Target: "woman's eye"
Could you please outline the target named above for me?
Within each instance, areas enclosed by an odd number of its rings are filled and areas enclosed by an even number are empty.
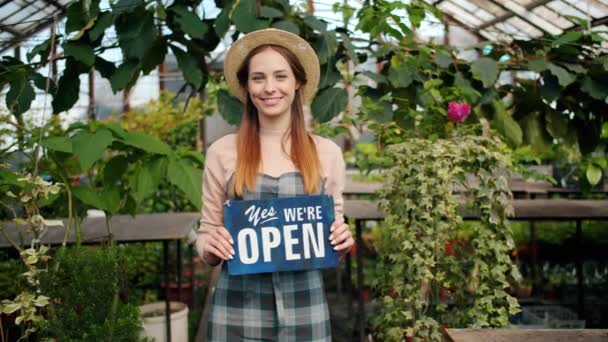
[[[277,79],[285,79],[286,77],[286,75],[279,75],[278,74]]]

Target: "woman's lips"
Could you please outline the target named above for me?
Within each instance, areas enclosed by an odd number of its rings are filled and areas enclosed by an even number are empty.
[[[264,104],[270,106],[275,105],[283,98],[281,97],[275,97],[271,98],[263,98],[261,99]]]

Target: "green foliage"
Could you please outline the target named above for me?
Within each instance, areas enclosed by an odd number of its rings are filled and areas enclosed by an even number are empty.
[[[509,316],[519,311],[517,301],[505,292],[510,280],[520,276],[509,256],[509,251],[514,247],[507,218],[512,213],[511,196],[506,177],[511,163],[505,146],[496,139],[477,136],[457,136],[449,139],[430,140],[426,139],[412,139],[389,147],[387,153],[393,163],[386,173],[383,189],[379,193],[382,207],[387,215],[380,234],[382,250],[376,267],[381,270],[371,282],[378,292],[384,295],[380,312],[373,320],[379,339],[385,341],[401,341],[405,335],[428,340],[441,340],[440,325],[445,324],[450,327],[503,327],[507,325]],[[446,251],[446,244],[462,222],[458,209],[459,202],[452,192],[455,186],[465,186],[465,172],[480,182],[477,187],[468,189],[467,196],[469,208],[479,214],[481,225],[470,226],[469,239],[457,252]],[[448,306],[440,297],[441,287],[449,291],[452,305]]]
[[[42,330],[45,336],[63,341],[146,341],[139,335],[142,329],[136,305],[125,304],[120,294],[125,291],[127,286],[125,270],[127,265],[123,252],[115,246],[108,249],[76,247],[60,251],[54,261],[60,264],[60,268],[54,268],[42,279],[41,288],[54,299],[47,324],[43,325]]]

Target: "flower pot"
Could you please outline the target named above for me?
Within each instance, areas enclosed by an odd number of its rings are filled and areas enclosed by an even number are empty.
[[[143,336],[149,337],[153,338],[155,342],[167,342],[166,333],[165,306],[165,302],[157,302],[146,304],[139,307],[140,313],[140,317],[143,323]],[[188,309],[187,305],[180,302],[170,302],[170,306],[171,342],[179,342],[188,341]]]

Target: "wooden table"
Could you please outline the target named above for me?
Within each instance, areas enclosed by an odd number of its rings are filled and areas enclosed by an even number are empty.
[[[533,221],[551,220],[570,221],[574,220],[576,224],[576,237],[579,245],[582,241],[582,220],[608,220],[608,200],[533,199],[513,199],[514,215],[510,220]],[[378,201],[372,200],[360,200],[346,199],[344,205],[344,216],[355,221],[357,251],[357,269],[358,303],[359,309],[358,328],[360,339],[364,336],[365,318],[365,312],[363,294],[363,260],[361,251],[362,241],[362,229],[364,221],[373,220],[383,220],[385,215],[378,207]],[[577,258],[576,262],[577,278],[577,299],[579,318],[584,314],[584,283],[581,258]],[[480,216],[461,205],[460,213],[465,220],[478,220]],[[347,267],[346,271],[349,279],[351,271],[350,257],[348,254],[346,258]]]
[[[512,342],[516,341],[535,342],[576,342],[580,341],[591,342],[603,342],[608,341],[608,330],[600,329],[447,329],[447,341],[456,342]]]

